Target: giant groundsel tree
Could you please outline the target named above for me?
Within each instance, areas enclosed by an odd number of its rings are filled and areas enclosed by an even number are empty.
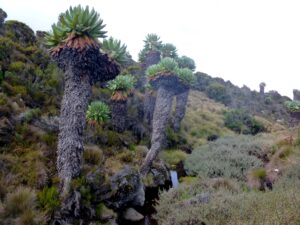
[[[179,69],[177,62],[173,59],[168,57],[163,59],[157,64],[149,67],[146,72],[150,83],[153,88],[157,90],[157,95],[153,117],[152,128],[151,147],[145,159],[141,168],[141,174],[145,176],[151,168],[152,163],[156,158],[158,154],[162,147],[165,137],[165,131],[169,117],[172,105],[172,100],[174,95],[179,94],[184,92],[189,88],[190,83],[193,79],[193,72],[188,73],[183,71],[188,71],[188,69]]]
[[[108,55],[100,52],[100,43],[97,38],[105,38],[104,24],[98,13],[94,9],[90,10],[88,7],[84,8],[80,6],[75,7],[71,7],[65,12],[60,15],[57,23],[52,25],[52,29],[46,36],[46,45],[50,48],[50,52],[53,58],[64,72],[65,87],[64,94],[61,106],[57,161],[57,167],[62,190],[67,192],[71,179],[80,175],[83,149],[83,132],[86,122],[85,115],[91,94],[91,85],[97,81],[106,81],[114,78],[120,71],[119,66],[109,59]]]
[[[139,61],[143,63],[143,68],[144,72],[149,66],[156,64],[160,61],[161,56],[162,42],[159,36],[155,34],[152,33],[147,35],[144,41],[144,47],[139,54]],[[156,93],[153,89],[149,88],[146,87],[146,90],[144,98],[144,119],[150,126],[153,116],[154,109],[156,98]],[[143,79],[141,83],[145,86],[147,81],[145,77],[141,78]]]
[[[173,118],[173,122],[172,124],[175,132],[179,132],[181,122],[185,115],[187,103],[188,102],[189,90],[191,88],[187,88],[187,90],[177,95],[176,96],[176,103],[175,114]],[[191,74],[192,72],[195,68],[195,64],[194,60],[186,56],[183,56],[179,58],[178,57],[177,61],[180,68],[184,68],[180,71],[182,77],[190,77],[189,83],[192,84],[195,82],[195,78],[196,77]]]
[[[125,131],[126,127],[127,109],[127,100],[129,95],[132,91],[134,87],[135,83],[135,79],[132,75],[128,74],[124,75],[120,75],[115,78],[115,79],[108,82],[108,89],[112,90],[111,103],[112,115],[111,122],[112,120],[113,129],[117,131],[117,132],[121,132]]]

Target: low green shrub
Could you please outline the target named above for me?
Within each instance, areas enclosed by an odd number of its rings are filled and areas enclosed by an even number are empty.
[[[165,150],[161,152],[160,151],[159,157],[165,162],[169,169],[170,168],[176,167],[176,166],[180,161],[184,161],[186,159],[187,155],[186,153],[180,150]]]
[[[295,112],[300,112],[300,101],[286,101],[284,104],[288,111],[290,112],[297,113]]]
[[[234,178],[242,181],[246,180],[247,173],[250,169],[262,167],[264,162],[260,158],[266,154],[265,150],[255,138],[250,136],[238,136],[234,137],[221,138],[217,140],[206,145],[200,147],[194,150],[191,155],[189,155],[184,164],[186,170],[189,175],[208,177],[212,178],[217,177],[223,177]]]
[[[225,126],[239,134],[250,134],[254,135],[260,132],[264,132],[266,130],[263,124],[258,121],[253,117],[248,114],[244,111],[235,109],[235,110],[226,111],[225,114],[224,120]]]
[[[246,192],[241,192],[240,190],[230,191],[230,186],[226,187],[222,186],[215,188],[204,182],[196,182],[189,186],[182,186],[176,189],[172,189],[167,192],[163,192],[156,207],[157,212],[156,217],[158,224],[187,225],[189,224],[198,225],[243,225],[247,224],[264,225],[275,225],[290,224],[296,225],[300,223],[300,194],[297,187],[290,186],[286,189],[281,189],[265,192],[258,192],[254,191]]]
[[[231,98],[225,86],[221,84],[217,83],[211,83],[206,89],[206,91],[205,91],[208,97],[215,100],[215,101],[220,102],[226,105],[227,105],[231,102]]]

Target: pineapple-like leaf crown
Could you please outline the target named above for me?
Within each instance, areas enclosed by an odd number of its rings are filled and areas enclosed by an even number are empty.
[[[52,25],[52,30],[46,34],[45,38],[46,40],[46,46],[53,49],[66,46],[81,49],[87,46],[93,46],[97,45],[97,38],[105,38],[106,31],[102,31],[105,26],[100,16],[94,9],[90,10],[88,6],[84,8],[79,5],[75,7],[70,7],[67,11],[59,15],[59,19],[57,23]]]
[[[125,74],[123,75],[118,75],[115,79],[108,82],[108,86],[107,86],[109,90],[113,91],[113,95],[117,92],[121,92],[125,95],[126,95],[133,90],[135,83],[136,85],[136,80],[134,76],[130,74]]]
[[[162,59],[159,63],[151,66],[146,70],[146,75],[151,79],[155,78],[159,76],[163,76],[167,74],[171,74],[177,76],[181,82],[182,82],[188,85],[192,85],[195,81],[195,77],[192,71],[188,68],[179,68],[178,63],[174,59],[167,57]]]
[[[175,59],[178,57],[177,50],[176,46],[170,43],[166,43],[165,45],[164,43],[161,49],[162,55],[163,58],[168,57]]]
[[[127,56],[126,51],[127,47],[124,43],[123,45],[120,40],[115,39],[112,37],[108,38],[110,39],[104,39],[102,45],[101,49],[113,60],[120,65],[121,65],[127,62]]]
[[[149,51],[154,50],[160,50],[162,46],[162,41],[160,41],[160,37],[157,35],[153,33],[147,35],[145,40],[144,41],[145,45],[144,43],[144,48]]]
[[[93,101],[88,107],[88,109],[86,113],[86,118],[88,122],[93,123],[93,122],[100,123],[106,122],[110,117],[110,111],[109,106],[105,103],[101,101]]]
[[[144,48],[139,52],[138,57],[140,62],[144,62],[146,57],[146,54],[151,51],[161,51],[162,46],[162,41],[160,41],[160,37],[156,34],[152,33],[149,34],[148,33],[144,41]]]

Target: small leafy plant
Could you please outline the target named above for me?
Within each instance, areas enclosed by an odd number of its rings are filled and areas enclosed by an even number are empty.
[[[101,101],[93,101],[88,107],[88,109],[86,113],[86,118],[90,124],[96,124],[94,123],[101,124],[109,120],[110,116],[110,111],[109,106],[105,103]]]

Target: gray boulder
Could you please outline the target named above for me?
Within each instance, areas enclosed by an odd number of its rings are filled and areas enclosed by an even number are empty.
[[[126,220],[135,222],[133,221],[139,221],[143,219],[144,217],[143,215],[138,212],[134,209],[133,208],[130,208],[126,209],[123,213],[123,218]]]
[[[141,179],[140,173],[136,170],[127,166],[126,168],[122,170],[113,176],[110,181],[111,191],[110,197],[108,199],[104,200],[107,206],[115,210],[122,210],[122,209],[134,206],[144,206],[145,197],[144,186]]]

